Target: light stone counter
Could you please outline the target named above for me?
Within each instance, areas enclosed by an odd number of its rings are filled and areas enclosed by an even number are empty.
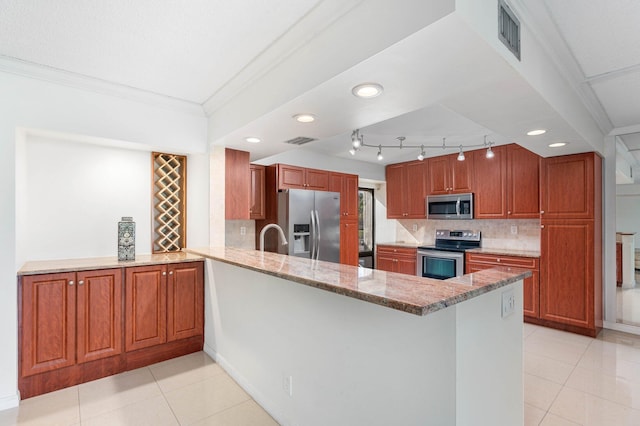
[[[333,263],[313,260],[267,252],[229,248],[186,248],[187,252],[267,274],[324,290],[421,316],[425,315],[473,298],[488,292],[531,276],[531,271],[514,268],[494,268],[470,274],[470,280],[462,282],[453,279],[445,281]]]
[[[151,254],[136,255],[136,259],[132,261],[118,261],[117,256],[86,258],[33,261],[26,262],[17,273],[17,275],[29,275],[78,271],[128,267],[172,263],[176,263],[196,261],[202,261],[203,257],[193,254],[182,252],[177,252],[173,253]]]

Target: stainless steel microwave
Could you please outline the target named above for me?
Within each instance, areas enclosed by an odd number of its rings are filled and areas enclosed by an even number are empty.
[[[460,194],[454,194],[427,196],[426,203],[427,219],[473,219],[473,193],[462,193]]]

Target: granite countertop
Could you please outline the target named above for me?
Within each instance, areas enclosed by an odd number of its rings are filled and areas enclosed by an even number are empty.
[[[374,245],[379,246],[392,246],[402,248],[417,248],[424,245],[424,244],[416,242],[406,242],[402,241],[404,242],[391,242],[377,243]]]
[[[197,255],[184,252],[136,255],[135,261],[118,261],[117,256],[89,258],[55,260],[33,261],[26,262],[17,273],[17,275],[30,275],[50,273],[103,269],[151,265],[169,263],[177,263],[203,260],[203,257]]]
[[[273,253],[222,247],[184,248],[188,252],[240,267],[271,275],[302,284],[421,316],[443,309],[530,276],[530,271],[516,268],[496,267],[460,277],[443,281],[328,262],[318,261]]]
[[[540,251],[531,251],[517,250],[497,248],[490,248],[480,247],[482,248],[470,249],[465,252],[471,253],[486,254],[496,255],[513,256],[521,257],[540,258]]]

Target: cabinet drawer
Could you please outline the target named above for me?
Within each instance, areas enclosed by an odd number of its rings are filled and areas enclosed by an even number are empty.
[[[417,254],[417,249],[413,248],[400,247],[396,246],[388,245],[378,245],[377,248],[377,252],[382,255],[404,256],[416,258]]]
[[[539,270],[539,258],[509,256],[497,255],[483,254],[467,253],[467,262],[472,263],[517,267],[535,270]]]

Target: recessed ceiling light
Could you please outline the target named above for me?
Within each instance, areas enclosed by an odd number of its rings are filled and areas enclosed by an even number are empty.
[[[314,122],[316,117],[312,114],[297,114],[292,117],[296,120],[301,123],[307,123]]]
[[[383,88],[380,84],[376,83],[364,83],[353,87],[352,92],[356,97],[365,98],[372,98],[377,96],[381,94],[383,90]]]
[[[244,139],[246,140],[244,141],[251,143],[258,143],[262,140],[256,137],[248,137]]]
[[[558,143],[553,143],[548,145],[549,147],[554,148],[562,147],[566,145],[566,143],[564,142],[556,142]]]
[[[536,130],[532,130],[528,132],[527,133],[528,136],[534,136],[541,135],[547,132],[546,131],[545,129],[538,129]]]

